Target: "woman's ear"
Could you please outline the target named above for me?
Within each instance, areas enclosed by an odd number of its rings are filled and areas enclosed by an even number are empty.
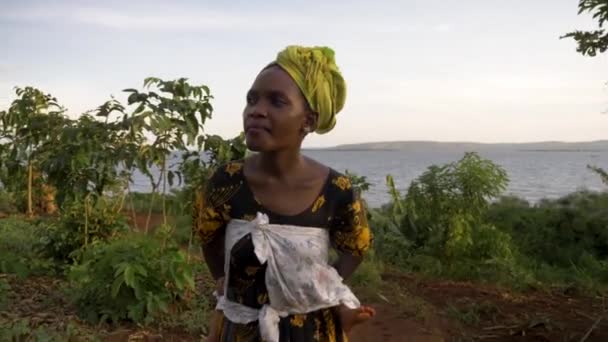
[[[305,118],[304,127],[304,131],[306,134],[309,133],[316,131],[318,123],[318,113],[312,111],[308,111]]]

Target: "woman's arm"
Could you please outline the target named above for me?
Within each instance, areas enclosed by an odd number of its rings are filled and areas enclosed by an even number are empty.
[[[334,263],[334,267],[343,279],[349,278],[355,271],[362,261],[364,256],[371,246],[372,238],[372,234],[368,223],[366,209],[358,193],[354,191],[348,179],[343,177],[340,195],[341,197],[330,233],[332,239],[332,243],[338,253],[338,260]]]
[[[222,235],[207,243],[202,245],[203,256],[211,274],[216,281],[223,277],[224,277],[224,239]]]
[[[193,215],[193,228],[194,232],[198,237],[202,247],[202,252],[204,260],[207,265],[212,276],[216,280],[224,276],[224,249],[225,231],[228,216],[226,203],[217,200],[216,192],[221,185],[221,174],[215,172],[203,189],[195,190],[194,196]]]
[[[362,257],[356,256],[348,253],[340,252],[339,253],[338,259],[333,266],[341,277],[346,280],[353,274],[358,267],[362,261]]]

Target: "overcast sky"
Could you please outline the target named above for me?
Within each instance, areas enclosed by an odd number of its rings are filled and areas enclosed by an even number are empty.
[[[608,93],[608,66],[606,56],[590,58],[577,54],[573,40],[560,40],[559,36],[573,29],[594,27],[589,16],[577,16],[577,0],[470,0],[282,1],[12,1],[0,0],[0,108],[6,108],[13,97],[13,87],[32,85],[55,95],[73,116],[98,106],[113,95],[121,100],[123,88],[141,87],[145,76],[155,76],[167,79],[186,77],[193,82],[210,85],[214,97],[215,116],[208,126],[209,132],[231,137],[239,133],[246,91],[261,68],[275,57],[278,51],[289,44],[328,45],[336,51],[337,61],[348,83],[347,103],[333,132],[309,137],[306,146],[328,146],[345,143],[396,140],[511,142],[555,140],[582,141],[608,138]]]

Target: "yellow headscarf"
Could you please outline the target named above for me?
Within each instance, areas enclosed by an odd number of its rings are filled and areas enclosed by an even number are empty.
[[[343,108],[346,97],[346,84],[335,62],[335,52],[330,48],[324,47],[289,46],[278,54],[275,62],[288,73],[300,88],[312,110],[319,115],[316,132],[320,134],[326,133],[332,130],[336,123],[336,115]]]

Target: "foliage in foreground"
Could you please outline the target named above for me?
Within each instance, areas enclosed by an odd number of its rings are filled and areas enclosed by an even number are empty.
[[[96,336],[92,336],[89,332],[82,331],[77,325],[70,322],[65,325],[65,327],[57,328],[46,327],[44,326],[32,327],[32,322],[28,319],[20,319],[12,322],[4,323],[0,318],[0,341],[21,341],[25,342],[36,341],[54,342],[73,341],[101,341]]]
[[[93,323],[101,321],[116,322],[127,320],[142,323],[151,323],[161,314],[175,313],[183,306],[194,287],[192,266],[186,262],[186,255],[166,236],[161,232],[155,236],[136,234],[127,236],[105,243],[101,242],[93,245],[85,250],[80,262],[72,267],[69,277],[73,284],[76,304],[82,317]]]
[[[44,223],[40,222],[30,222],[17,218],[7,218],[5,219],[0,219],[0,273],[13,273],[23,277],[30,275],[39,275],[49,273],[54,267],[54,263],[47,258],[41,257],[39,252],[40,248],[40,226]]]
[[[43,254],[63,264],[68,264],[76,260],[83,249],[91,244],[107,241],[129,230],[126,218],[113,207],[117,204],[110,198],[103,198],[92,204],[77,202],[71,202],[64,206],[61,217],[52,221],[40,232]]]

